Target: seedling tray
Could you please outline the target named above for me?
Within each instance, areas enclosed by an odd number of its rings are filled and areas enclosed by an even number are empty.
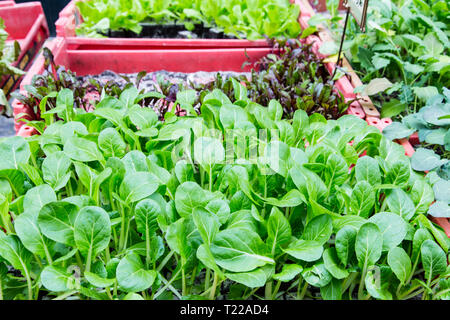
[[[14,1],[2,1],[0,4],[0,16],[5,22],[6,31],[9,35],[7,41],[8,42],[18,41],[21,51],[18,60],[12,65],[18,68],[25,71],[29,69],[33,60],[49,35],[49,31],[46,19],[40,2],[32,2],[21,4],[15,4]],[[10,75],[3,77],[0,81],[0,86],[8,97],[10,93],[18,87],[23,77]]]
[[[267,40],[259,40],[253,41],[237,39],[225,39],[223,34],[218,34],[217,38],[205,39],[180,39],[170,38],[166,39],[150,38],[136,38],[141,36],[145,37],[154,34],[150,25],[144,27],[143,33],[138,36],[128,31],[112,31],[108,35],[114,38],[96,38],[78,37],[76,34],[76,28],[82,23],[83,19],[76,5],[76,1],[84,1],[82,0],[73,0],[59,13],[59,19],[55,22],[57,37],[69,38],[76,37],[80,39],[87,40],[100,46],[120,43],[121,45],[132,46],[142,42],[145,45],[150,45],[166,47],[187,48],[257,48],[272,47]],[[163,27],[168,32],[177,27],[168,25]]]

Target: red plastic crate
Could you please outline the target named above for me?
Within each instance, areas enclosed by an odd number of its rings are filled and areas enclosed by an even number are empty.
[[[259,48],[270,47],[270,45],[265,39],[253,41],[236,39],[155,39],[143,38],[139,39],[123,38],[95,38],[77,37],[76,32],[76,27],[82,23],[83,19],[76,5],[76,1],[85,1],[83,0],[72,0],[59,14],[59,18],[56,22],[56,33],[58,37],[69,38],[76,37],[88,41],[92,45],[96,44],[100,47],[105,46],[123,45],[128,46],[147,46],[149,45],[162,47],[185,48]]]
[[[0,16],[5,22],[6,31],[9,35],[7,41],[18,41],[20,45],[21,51],[18,60],[12,65],[26,71],[29,69],[33,60],[49,35],[49,31],[46,19],[40,2],[32,2],[20,4],[15,4],[14,1],[2,1],[0,7]],[[7,96],[18,87],[22,77],[16,76],[5,76],[0,81],[0,88],[2,88]]]
[[[249,63],[253,64],[263,57],[272,52],[272,48],[237,48],[193,49],[163,48],[150,45],[146,46],[142,43],[138,46],[109,45],[100,49],[95,42],[91,44],[82,39],[72,38],[57,38],[49,43],[48,47],[53,52],[56,64],[62,65],[79,75],[98,74],[106,70],[110,70],[120,73],[135,73],[144,70],[150,72],[160,70],[179,72],[213,71],[251,71],[251,66],[247,65],[243,70],[241,65],[248,60],[247,55],[250,59]],[[40,74],[44,71],[44,58],[41,53],[36,60],[21,84],[21,93],[26,94],[24,86],[31,83],[33,75]],[[346,113],[353,114],[363,119],[366,115],[356,102],[352,104]],[[15,115],[30,113],[16,100],[12,102]],[[16,120],[15,127],[17,133],[24,124]],[[349,100],[353,97],[345,97]]]
[[[4,7],[11,6],[15,5],[15,1],[8,1],[4,0],[6,1],[0,1],[0,7]]]
[[[323,12],[327,11],[326,0],[309,0],[309,2],[313,8],[314,7],[318,12]],[[345,10],[345,6],[343,4],[343,0],[340,0],[338,10]]]
[[[46,46],[53,52],[56,64],[61,65],[81,76],[91,74],[99,74],[106,70],[110,70],[119,73],[136,73],[144,70],[148,72],[163,70],[177,72],[190,72],[205,71],[209,72],[218,71],[225,71],[246,72],[251,70],[251,66],[247,65],[242,69],[243,63],[247,61],[253,64],[268,54],[272,52],[272,48],[257,48],[187,49],[155,47],[151,45],[145,46],[142,42],[138,47],[128,46],[112,46],[102,49],[90,47],[82,39],[72,38],[56,38]],[[33,76],[44,72],[44,59],[42,52],[36,59],[21,84],[21,93],[26,95],[25,85],[31,84]],[[26,107],[16,100],[13,100],[14,116],[30,113]],[[20,135],[30,129],[16,119],[15,124],[16,132]],[[21,127],[25,128],[20,131]]]

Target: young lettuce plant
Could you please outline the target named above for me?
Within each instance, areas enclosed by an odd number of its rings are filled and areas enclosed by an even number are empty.
[[[351,299],[407,299],[420,295],[425,299],[448,299],[449,270],[447,264],[449,238],[425,216],[435,198],[433,190],[425,178],[412,170],[410,161],[400,146],[388,140],[377,130],[354,116],[344,116],[337,120],[327,120],[317,113],[309,118],[304,110],[296,110],[292,119],[282,119],[282,105],[274,99],[264,108],[241,93],[234,104],[221,90],[214,90],[203,98],[200,116],[189,104],[189,93],[180,93],[176,102],[188,115],[179,118],[172,109],[161,123],[153,110],[135,104],[133,98],[122,104],[105,95],[92,113],[74,112],[72,104],[56,110],[43,134],[27,138],[15,137],[0,142],[0,149],[5,160],[0,163],[0,215],[1,297],[8,299],[64,298],[77,299],[270,299],[294,298]],[[70,91],[62,89],[55,98],[70,101]]]

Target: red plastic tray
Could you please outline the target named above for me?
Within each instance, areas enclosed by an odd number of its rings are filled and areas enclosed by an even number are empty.
[[[160,70],[179,72],[213,71],[251,71],[251,66],[247,65],[243,70],[241,65],[248,60],[247,55],[250,59],[250,64],[254,63],[271,52],[272,48],[237,48],[193,49],[163,48],[150,45],[146,47],[142,42],[138,47],[113,45],[100,49],[95,44],[91,45],[83,39],[71,38],[57,38],[49,43],[49,49],[53,52],[56,64],[62,65],[80,75],[98,74],[106,70],[110,70],[120,73],[134,73],[144,70],[150,72]],[[44,58],[41,53],[36,60],[21,84],[21,93],[26,94],[25,85],[30,84],[34,75],[44,72]],[[357,103],[353,103],[346,113],[357,115],[361,118],[365,118],[365,114]],[[28,113],[25,107],[16,100],[13,102],[14,114]],[[17,133],[24,123],[16,121],[15,126]],[[352,99],[352,96],[343,95],[348,99]],[[340,89],[337,84],[336,90]]]
[[[82,39],[72,38],[56,38],[46,46],[53,52],[56,64],[61,65],[81,76],[91,74],[99,74],[106,70],[110,70],[119,73],[136,73],[144,70],[148,72],[163,70],[176,72],[221,71],[232,71],[239,72],[252,70],[248,64],[243,70],[241,66],[247,61],[249,56],[251,65],[272,51],[272,48],[248,48],[196,49],[156,48],[152,46],[146,46],[142,44],[137,48],[126,46],[114,46],[100,50],[86,45]],[[25,85],[31,84],[33,76],[44,71],[44,59],[42,52],[36,59],[21,84],[21,93],[26,95]],[[29,113],[26,107],[16,100],[13,100],[14,116],[22,113]],[[16,120],[15,125],[16,133],[21,134],[20,128],[25,124]]]
[[[327,11],[326,0],[309,0],[309,2],[313,8],[319,12],[323,12]],[[338,10],[345,10],[345,6],[343,4],[343,0],[340,0]]]
[[[12,6],[15,5],[15,1],[9,1],[3,0],[5,1],[0,1],[0,7]]]
[[[59,18],[56,22],[56,33],[58,37],[68,38],[75,37],[89,41],[90,45],[98,44],[99,48],[106,46],[123,45],[132,47],[133,46],[147,46],[149,45],[162,47],[185,48],[247,48],[270,47],[270,44],[265,40],[258,40],[254,41],[234,39],[153,39],[143,38],[139,39],[121,38],[95,38],[77,37],[76,32],[76,27],[82,23],[83,19],[75,3],[78,1],[85,1],[83,0],[72,0],[59,14]]]
[[[12,65],[26,71],[29,69],[34,58],[49,35],[49,31],[46,19],[40,2],[32,2],[20,4],[15,4],[14,1],[2,1],[0,4],[0,17],[4,20],[6,29],[8,36],[7,42],[17,40],[21,48],[21,52],[17,61]],[[7,96],[18,87],[22,77],[16,76],[5,76],[0,81],[0,88],[2,88]]]

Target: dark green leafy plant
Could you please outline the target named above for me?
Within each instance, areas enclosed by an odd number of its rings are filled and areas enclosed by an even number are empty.
[[[245,88],[237,83],[235,104],[222,92],[216,89],[203,98],[200,117],[191,107],[192,92],[178,92],[176,104],[188,112],[186,117],[177,117],[174,108],[166,114],[164,123],[153,110],[136,105],[139,94],[136,88],[128,88],[126,101],[105,95],[91,114],[73,107],[72,91],[63,88],[55,98],[62,102],[45,120],[47,127],[43,134],[28,138],[14,137],[0,142],[3,160],[0,164],[0,251],[1,263],[0,294],[5,299],[67,298],[74,299],[308,299],[407,299],[422,295],[422,299],[448,299],[449,269],[447,265],[449,238],[425,216],[436,195],[425,178],[412,170],[410,161],[400,146],[383,137],[379,131],[362,120],[348,115],[336,120],[327,120],[317,113],[309,118],[304,110],[296,110],[291,120],[282,120],[282,105],[273,99],[267,108],[253,102],[244,94]]]
[[[76,33],[89,36],[99,36],[98,32],[104,32],[108,30],[130,30],[138,35],[142,29],[142,22],[163,24],[183,24],[187,30],[193,30],[195,26],[199,24],[233,35],[251,40],[262,39],[266,36],[270,38],[283,37],[297,38],[301,30],[297,20],[299,13],[299,6],[291,4],[288,0],[251,0],[241,1],[235,0],[227,1],[205,0],[188,1],[184,0],[156,1],[141,0],[129,1],[115,0],[111,1],[101,0],[93,0],[77,3],[84,21]]]
[[[419,139],[423,146],[431,150],[425,151],[431,154],[435,153],[434,158],[450,159],[450,90],[443,88],[444,95],[437,95],[429,99],[427,105],[418,112],[404,117],[401,122],[394,122],[382,131],[389,139],[396,139],[409,138],[412,134],[417,132]],[[422,169],[414,168],[422,171],[435,169],[432,161],[426,160],[427,164],[423,163],[427,168]],[[450,176],[450,172],[445,175]]]
[[[370,1],[367,28],[367,33],[361,33],[355,22],[351,19],[345,45],[346,55],[364,83],[383,79],[384,85],[373,92],[376,105],[381,108],[383,117],[393,117],[401,113],[411,114],[419,110],[429,98],[442,92],[443,87],[450,87],[449,69],[450,63],[448,52],[450,44],[448,38],[449,27],[448,12],[448,2],[435,0],[415,1],[411,0],[393,1]],[[335,22],[340,18],[336,15],[330,23],[330,30],[335,30],[336,39],[342,35],[342,26]],[[332,54],[337,53],[338,48],[329,43],[321,51],[325,53]],[[310,21],[313,25],[326,19],[318,17]],[[329,3],[335,7],[336,0]]]

